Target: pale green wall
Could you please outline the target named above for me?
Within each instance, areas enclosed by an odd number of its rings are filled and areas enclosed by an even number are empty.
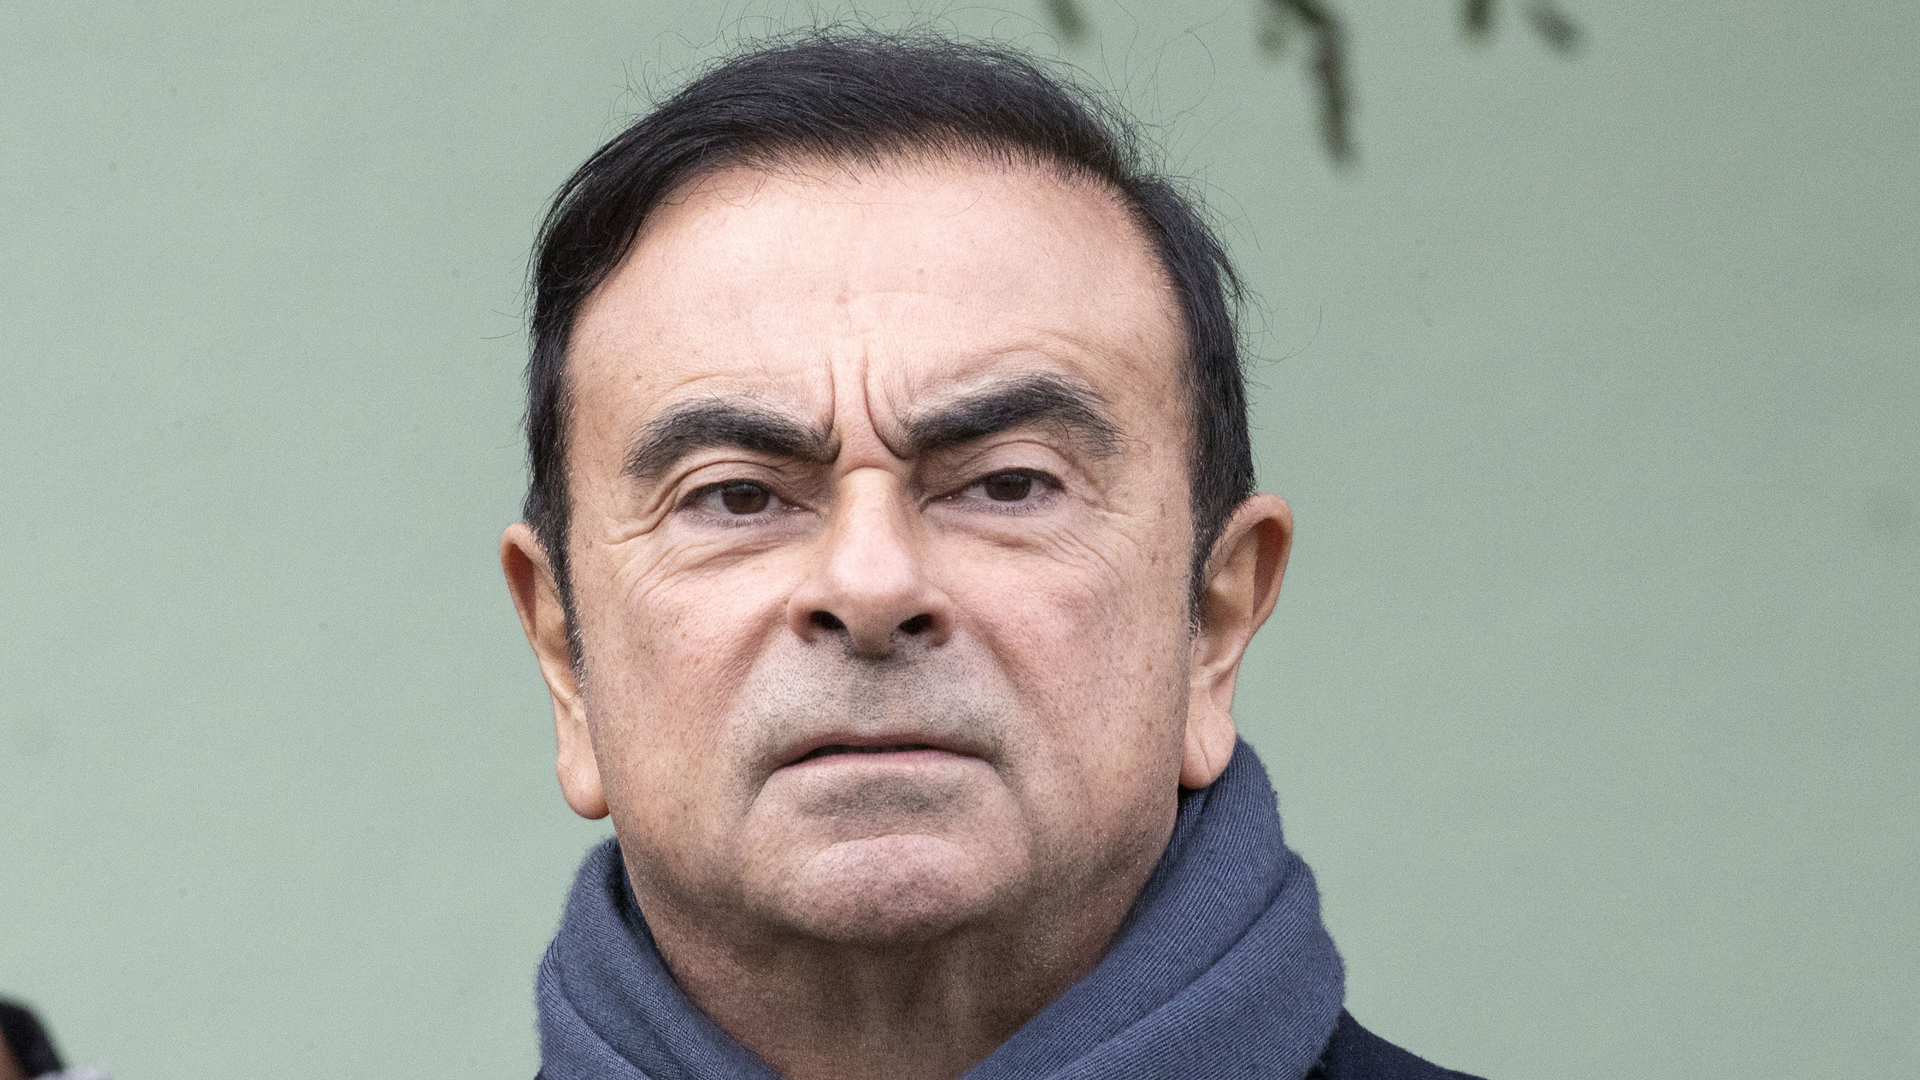
[[[1500,1078],[1913,1076],[1920,1072],[1920,366],[1920,5],[1570,0],[1594,47],[1569,64],[1509,25],[1487,49],[1458,43],[1448,2],[1344,2],[1353,22],[1364,167],[1338,176],[1316,151],[1299,70],[1255,61],[1252,0],[1088,5],[1100,35],[1074,57],[1167,124],[1177,166],[1201,176],[1265,305],[1256,417],[1265,485],[1292,498],[1302,530],[1282,605],[1251,658],[1240,715],[1274,770],[1292,838],[1316,866],[1362,1020],[1440,1061]],[[553,788],[546,702],[497,578],[493,544],[517,505],[521,271],[542,198],[641,98],[627,84],[667,84],[723,30],[754,29],[737,3],[0,3],[0,947],[0,989],[41,1003],[72,1055],[124,1079],[530,1076],[534,1064],[530,980],[576,857],[603,828],[572,821]],[[1033,36],[1032,6],[955,15],[962,28]]]

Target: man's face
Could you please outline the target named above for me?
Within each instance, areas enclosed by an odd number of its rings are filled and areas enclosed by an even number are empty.
[[[1188,632],[1188,403],[1178,307],[1146,243],[1111,194],[1043,171],[958,160],[854,169],[825,164],[710,175],[653,213],[628,258],[579,315],[570,352],[570,557],[584,684],[548,667],[560,715],[563,786],[576,810],[609,809],[642,902],[784,933],[851,942],[907,942],[1059,900],[1138,886],[1167,839],[1186,753],[1195,646]]]

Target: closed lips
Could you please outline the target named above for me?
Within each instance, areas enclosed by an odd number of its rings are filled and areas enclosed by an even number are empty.
[[[795,764],[831,755],[842,754],[878,754],[922,751],[939,752],[949,752],[940,747],[922,743],[900,743],[896,744],[864,745],[832,744],[819,747],[796,759]]]

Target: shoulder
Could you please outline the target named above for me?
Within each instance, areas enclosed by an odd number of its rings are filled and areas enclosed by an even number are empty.
[[[1442,1068],[1390,1043],[1362,1027],[1349,1013],[1342,1011],[1335,1030],[1314,1072],[1309,1074],[1310,1080],[1478,1080],[1465,1074]]]

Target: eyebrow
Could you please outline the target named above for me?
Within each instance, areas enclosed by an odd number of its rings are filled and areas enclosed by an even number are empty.
[[[689,453],[713,447],[731,447],[812,463],[829,463],[837,453],[837,445],[828,432],[814,429],[788,415],[754,402],[727,398],[715,398],[686,403],[672,409],[648,423],[629,449],[622,468],[625,476],[642,483],[654,481]]]
[[[900,452],[906,457],[917,457],[949,449],[1005,431],[1032,426],[1054,426],[1077,441],[1094,457],[1107,457],[1117,451],[1122,440],[1120,430],[1109,416],[1105,399],[1087,386],[1052,373],[1031,373],[1001,379],[942,404],[921,415],[910,417],[905,424],[905,444]]]
[[[1097,458],[1116,453],[1122,438],[1118,427],[1108,415],[1105,399],[1088,387],[1052,373],[1032,373],[1002,379],[959,396],[905,422],[901,456],[911,458],[949,450],[992,435],[1023,427],[1049,425],[1061,429]],[[839,446],[828,430],[812,428],[790,415],[750,400],[719,397],[689,402],[672,408],[648,423],[626,453],[622,474],[641,484],[657,480],[687,455],[703,449],[729,447],[815,464],[831,463]]]

